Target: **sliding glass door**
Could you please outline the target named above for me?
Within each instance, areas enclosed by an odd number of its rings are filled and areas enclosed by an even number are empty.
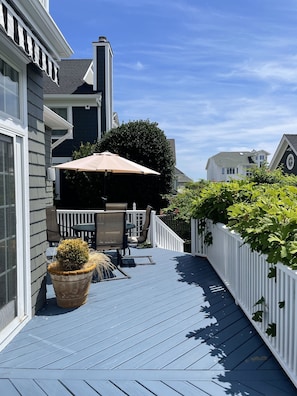
[[[15,184],[14,149],[13,139],[0,133],[0,331],[12,321],[17,315],[17,270],[16,237],[16,219]]]

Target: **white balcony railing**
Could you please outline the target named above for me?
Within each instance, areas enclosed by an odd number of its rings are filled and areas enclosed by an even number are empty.
[[[153,247],[157,247],[182,252],[184,251],[184,241],[162,221],[158,217],[155,211],[152,211],[151,216],[151,223],[149,231],[148,242],[150,242]],[[94,222],[94,216],[96,212],[99,212],[103,210],[75,210],[57,209],[58,223],[62,225],[64,235],[74,236],[75,232],[72,228],[73,225],[81,223],[90,223]],[[135,224],[135,228],[129,231],[132,236],[139,236],[141,231],[142,224],[144,223],[146,211],[144,210],[127,210],[127,221]],[[80,236],[84,239],[90,237],[87,232],[82,232]]]
[[[269,268],[272,266],[267,263],[265,256],[251,250],[248,244],[244,244],[239,235],[229,231],[227,227],[222,224],[214,224],[207,220],[207,228],[203,231],[198,227],[199,221],[192,219],[192,254],[206,256],[210,263],[218,274],[234,298],[236,302],[242,309],[292,381],[296,387],[297,385],[297,280],[297,272],[279,263],[276,267],[276,278],[268,278]],[[253,313],[259,310],[263,310],[262,323],[252,319]],[[271,336],[266,333],[267,328],[272,325],[276,330],[276,336]],[[211,233],[212,241],[211,245],[206,245],[204,240],[207,233]],[[255,305],[263,296],[265,300],[261,304]]]

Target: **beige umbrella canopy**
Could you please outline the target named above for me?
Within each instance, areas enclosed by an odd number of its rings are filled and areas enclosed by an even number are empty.
[[[54,168],[68,170],[80,171],[89,172],[100,172],[105,174],[104,181],[104,197],[106,194],[106,177],[109,173],[126,174],[160,175],[160,173],[153,170],[144,166],[131,161],[111,152],[106,151],[99,153],[95,153],[92,155],[68,162],[54,166]]]
[[[129,160],[122,157],[117,154],[114,154],[107,151],[100,153],[95,153],[92,155],[68,162],[54,166],[55,168],[89,172],[97,172],[112,173],[129,174],[160,175],[158,172]]]

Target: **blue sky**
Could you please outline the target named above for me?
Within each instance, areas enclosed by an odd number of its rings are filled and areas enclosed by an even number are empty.
[[[195,181],[206,177],[205,167],[208,158],[222,151],[267,150],[271,159],[284,133],[297,133],[297,0],[92,0],[50,0],[50,13],[73,50],[75,58],[92,58],[92,42],[97,41],[99,36],[106,36],[110,42],[114,53],[114,109],[118,114],[121,123],[137,120],[149,120],[158,124],[168,138],[175,138],[176,146],[177,167]]]

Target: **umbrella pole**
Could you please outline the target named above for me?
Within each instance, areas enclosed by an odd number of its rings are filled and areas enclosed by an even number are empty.
[[[103,193],[103,196],[100,198],[102,199],[104,206],[106,202],[107,202],[106,189],[106,184],[107,174],[108,174],[106,170],[104,173]]]

